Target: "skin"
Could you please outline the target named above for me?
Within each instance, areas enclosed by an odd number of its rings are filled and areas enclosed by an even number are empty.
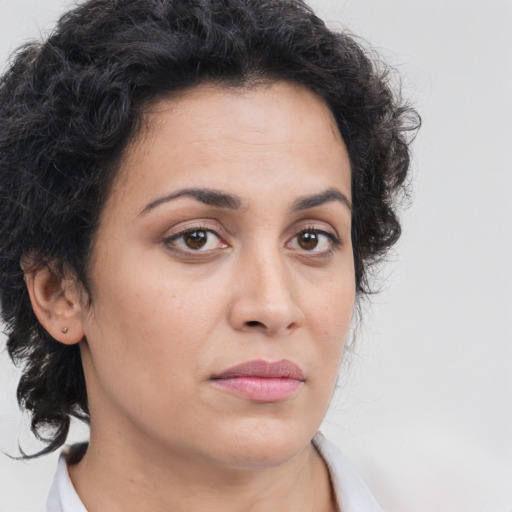
[[[153,105],[146,116],[145,128],[125,152],[113,190],[102,214],[90,262],[91,307],[86,306],[86,295],[69,280],[57,280],[45,269],[27,275],[27,283],[36,314],[52,335],[64,343],[80,342],[91,413],[91,441],[85,457],[69,471],[76,489],[88,511],[110,510],[235,511],[331,511],[335,507],[326,466],[310,442],[329,406],[353,310],[355,287],[351,231],[349,158],[331,113],[321,98],[299,86],[279,82],[245,89],[203,85]],[[241,363],[253,360],[277,361],[289,359],[302,370],[305,380],[294,394],[282,400],[262,403],[231,394],[215,385],[212,376]],[[186,194],[168,198],[190,188],[214,190],[237,198],[237,208],[207,204]],[[305,196],[318,195],[334,189],[347,198],[348,203],[328,196],[320,205],[293,209]],[[207,244],[199,248],[189,245],[198,238],[182,233],[199,229]],[[317,237],[314,246],[304,244],[312,234]]]

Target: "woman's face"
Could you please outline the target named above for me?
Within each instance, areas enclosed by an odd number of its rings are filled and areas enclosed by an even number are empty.
[[[113,436],[147,452],[160,450],[229,467],[268,467],[290,459],[306,447],[323,419],[332,395],[353,308],[355,288],[351,239],[350,172],[348,154],[329,109],[312,91],[281,82],[245,90],[203,85],[183,93],[180,97],[156,103],[147,117],[147,126],[126,153],[110,197],[103,212],[92,255],[90,271],[92,306],[81,313],[85,339],[82,349],[91,413],[91,435]]]

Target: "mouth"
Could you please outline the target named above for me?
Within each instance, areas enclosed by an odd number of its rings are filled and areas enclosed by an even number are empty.
[[[282,360],[275,362],[268,362],[260,360],[246,362],[228,369],[221,373],[213,376],[211,379],[214,385],[222,390],[255,402],[265,403],[280,401],[292,396],[300,389],[305,381],[304,375],[298,366],[287,360]]]

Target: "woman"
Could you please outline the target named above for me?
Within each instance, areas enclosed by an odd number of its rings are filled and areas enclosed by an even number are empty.
[[[7,325],[9,354],[24,368],[17,399],[32,414],[32,430],[48,444],[41,454],[59,449],[65,441],[71,415],[90,422],[90,442],[63,455],[47,504],[50,511],[147,510],[379,511],[376,500],[337,449],[317,432],[329,404],[356,301],[368,292],[368,270],[400,236],[393,200],[405,181],[409,165],[407,131],[415,127],[414,113],[395,98],[385,77],[349,35],[332,33],[302,2],[285,0],[91,0],[65,15],[46,43],[29,45],[19,52],[0,85],[1,252],[2,312]]]

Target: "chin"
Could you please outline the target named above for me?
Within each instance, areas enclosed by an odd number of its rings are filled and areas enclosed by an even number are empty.
[[[239,428],[230,430],[224,435],[219,435],[225,439],[216,438],[216,444],[218,449],[217,458],[223,460],[224,464],[239,469],[262,469],[281,466],[293,459],[306,449],[316,431],[316,427],[312,429],[304,425],[290,425],[283,422],[262,419],[258,424],[246,425],[246,428]],[[220,450],[222,445],[224,449]]]

